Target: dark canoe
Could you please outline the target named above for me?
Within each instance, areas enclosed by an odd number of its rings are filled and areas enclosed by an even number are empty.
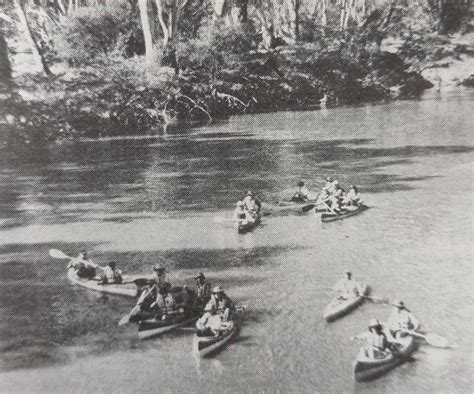
[[[354,216],[368,209],[369,207],[365,205],[360,205],[360,206],[353,210],[345,210],[338,214],[336,214],[332,212],[328,212],[322,213],[321,218],[322,222],[330,222],[344,219],[348,217]]]
[[[353,379],[359,382],[364,381],[369,381],[377,378],[405,362],[416,349],[416,344],[413,336],[409,335],[400,339],[400,347],[396,356],[395,354],[388,353],[383,357],[374,359],[367,357],[365,348],[361,348],[353,365]]]
[[[323,316],[326,321],[330,322],[335,320],[349,313],[355,309],[364,302],[365,298],[361,296],[355,297],[345,300],[340,300],[337,296],[328,304],[324,311]],[[363,289],[362,295],[366,295],[368,292],[368,286],[364,284]]]
[[[145,339],[155,337],[174,330],[178,328],[187,326],[193,323],[198,319],[202,312],[202,308],[182,312],[175,315],[168,315],[167,319],[157,318],[152,318],[138,322],[138,335],[140,339]]]
[[[241,224],[235,223],[235,229],[236,227],[238,233],[240,234],[244,234],[251,231],[260,224],[261,220],[261,216],[259,213],[255,219],[254,223],[249,221],[247,223],[243,224]]]
[[[193,349],[194,353],[200,357],[208,357],[215,354],[222,349],[237,335],[239,328],[239,323],[235,319],[227,322],[223,322],[223,328],[218,335],[203,335],[198,332],[195,334],[193,342]]]
[[[69,268],[67,275],[68,279],[73,283],[78,285],[98,292],[112,294],[121,295],[131,297],[137,297],[139,293],[139,289],[136,283],[149,280],[143,276],[133,275],[123,275],[123,284],[101,284],[101,281],[97,279],[90,279],[78,277],[74,268]]]

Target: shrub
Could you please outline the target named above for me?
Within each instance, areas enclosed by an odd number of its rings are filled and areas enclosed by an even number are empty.
[[[93,64],[101,59],[112,56],[125,57],[130,57],[136,54],[142,54],[144,50],[143,36],[141,30],[140,22],[137,16],[128,6],[124,5],[80,8],[69,16],[65,22],[56,42],[58,56],[73,65]]]

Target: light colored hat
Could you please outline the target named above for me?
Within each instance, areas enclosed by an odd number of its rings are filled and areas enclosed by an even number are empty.
[[[212,291],[212,293],[219,293],[224,292],[224,289],[220,286],[215,286]]]
[[[247,193],[248,196],[254,196],[254,193],[250,190],[248,190]]]
[[[243,201],[238,201],[236,205],[239,207],[245,206],[244,205]]]
[[[165,267],[164,267],[160,265],[155,265],[153,268],[154,271],[163,272],[166,270]]]
[[[338,186],[339,185],[339,181],[335,180],[337,181],[334,181],[334,185]]]
[[[333,179],[333,178],[329,176],[325,179],[328,181],[332,181]]]

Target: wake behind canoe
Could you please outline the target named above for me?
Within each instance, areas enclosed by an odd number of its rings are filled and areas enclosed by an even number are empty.
[[[103,293],[113,294],[126,296],[131,297],[138,297],[139,290],[135,283],[132,281],[138,279],[143,279],[143,276],[129,276],[125,275],[123,278],[124,284],[103,284],[98,280],[94,279],[80,278],[76,273],[76,269],[70,268],[67,274],[68,279],[73,283],[86,288],[92,290]]]

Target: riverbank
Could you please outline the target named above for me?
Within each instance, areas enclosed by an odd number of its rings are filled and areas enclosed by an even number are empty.
[[[127,59],[120,62],[106,62],[96,66],[73,68],[57,64],[52,77],[24,74],[15,79],[14,84],[3,88],[0,97],[4,109],[1,121],[4,130],[0,138],[0,149],[20,141],[26,145],[85,137],[94,138],[118,135],[125,129],[128,135],[140,135],[153,134],[176,126],[183,127],[209,124],[233,115],[291,110],[301,110],[373,103],[404,99],[417,99],[425,89],[459,85],[472,86],[473,48],[468,42],[471,35],[457,37],[448,45],[445,39],[439,38],[435,47],[432,42],[408,51],[404,44],[387,40],[381,51],[371,52],[353,47],[340,41],[325,49],[310,44],[297,47],[284,47],[268,52],[252,52],[229,58],[227,63],[217,70],[208,65],[184,67],[177,76],[170,67],[152,68],[144,67],[140,58]],[[446,48],[440,53],[441,44]]]

